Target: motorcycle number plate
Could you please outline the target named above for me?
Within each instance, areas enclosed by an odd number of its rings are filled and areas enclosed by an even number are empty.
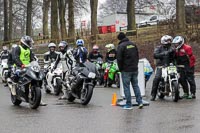
[[[169,66],[168,68],[168,72],[169,74],[173,73],[177,73],[177,69],[176,66]]]
[[[88,76],[90,78],[94,79],[96,75],[95,73],[91,72],[90,72]]]

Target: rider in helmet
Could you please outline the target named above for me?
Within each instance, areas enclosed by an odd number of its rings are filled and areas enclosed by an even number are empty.
[[[92,62],[93,61],[97,60],[97,58],[102,58],[103,60],[103,57],[99,50],[99,49],[98,45],[94,45],[91,52],[89,53],[88,60]]]
[[[20,45],[18,45],[15,49],[15,54],[14,54],[15,56],[14,61],[17,67],[21,67],[24,68],[25,66],[26,65],[27,65],[32,61],[34,60],[34,55],[30,49],[32,47],[33,41],[31,37],[30,36],[26,36],[26,35],[22,37],[20,41]]]
[[[54,62],[56,59],[58,55],[58,53],[56,51],[56,44],[54,43],[49,43],[48,47],[49,49],[49,51],[44,54],[44,63]]]
[[[51,42],[51,43],[48,44],[49,51],[44,54],[44,65],[45,63],[44,68],[44,74],[46,75],[48,72],[47,65],[48,67],[49,63],[55,62],[57,58],[58,54],[56,51],[56,44]],[[44,85],[48,84],[47,83],[46,78],[44,78]]]
[[[86,60],[87,62],[87,56],[88,52],[86,48],[84,47],[84,43],[83,39],[78,39],[76,42],[77,47],[74,52],[74,56],[78,64],[81,64],[85,62]]]
[[[8,59],[9,51],[8,52],[8,47],[4,45],[3,48],[3,50],[0,54],[0,61],[4,59]]]
[[[167,66],[171,63],[174,62],[175,51],[174,50],[171,46],[172,41],[173,39],[172,37],[168,35],[164,35],[161,39],[161,45],[156,47],[154,51],[154,59],[156,59],[156,69],[155,78],[154,78],[152,87],[151,96],[152,96],[151,101],[154,101],[156,98],[158,85],[161,79],[162,71],[162,66]]]
[[[181,36],[176,36],[173,41],[172,43],[175,45],[176,51],[176,55],[175,57],[178,68],[180,75],[179,81],[183,88],[184,94],[182,98],[190,99],[193,98],[195,99],[196,97],[195,92],[196,94],[196,85],[194,77],[195,61],[196,60],[194,55],[193,54],[192,48],[191,46],[186,44],[184,38]],[[188,82],[190,86],[190,89],[191,95],[189,95],[189,91]]]
[[[62,41],[60,42],[58,47],[59,47],[60,54],[59,54],[57,59],[56,60],[54,68],[55,69],[60,61],[62,63],[63,73],[63,80],[65,80],[65,75],[69,73],[66,73],[70,71],[68,70],[73,70],[71,69],[75,66],[75,62],[76,63],[71,50],[69,49],[68,48],[68,43],[66,41]],[[64,95],[59,99],[66,99],[66,92],[67,91],[63,90]]]
[[[114,44],[108,44],[105,46],[107,49],[107,51],[105,61],[107,62],[111,62],[115,60],[116,58],[117,52],[115,48]]]

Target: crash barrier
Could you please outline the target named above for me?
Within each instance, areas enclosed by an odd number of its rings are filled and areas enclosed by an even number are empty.
[[[141,93],[142,96],[145,96],[145,84],[144,69],[144,61],[142,61],[140,60],[138,64],[138,73],[139,71],[138,76],[138,83]],[[121,73],[120,75],[120,93],[121,97],[125,98],[124,89],[122,81]],[[130,84],[131,96],[134,97],[135,97],[135,96],[132,85],[131,86],[131,82]]]

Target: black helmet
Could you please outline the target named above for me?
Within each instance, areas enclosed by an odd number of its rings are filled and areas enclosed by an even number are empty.
[[[26,36],[26,35],[22,37],[20,41],[22,41],[20,42],[29,48],[31,48],[32,44],[34,43],[33,39],[29,36]]]

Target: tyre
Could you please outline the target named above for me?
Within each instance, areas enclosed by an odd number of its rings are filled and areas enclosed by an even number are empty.
[[[35,109],[37,109],[39,107],[41,100],[41,89],[38,87],[33,87],[31,91],[31,93],[32,97],[30,98],[29,99],[29,104],[30,108]]]
[[[87,84],[86,89],[82,89],[81,92],[81,103],[82,105],[86,105],[90,102],[93,92],[93,87],[94,89],[93,85],[88,85]]]
[[[69,102],[73,102],[75,99],[75,98],[72,94],[67,91],[66,90],[67,99]]]
[[[12,92],[11,94],[11,100],[14,105],[18,106],[23,102],[20,100],[18,100],[16,96],[12,95]]]
[[[158,96],[160,99],[164,99],[165,96],[162,92],[166,91],[165,90],[164,86],[162,82],[160,82],[158,86]]]
[[[172,81],[172,98],[174,102],[178,102],[179,98],[179,86],[177,81]]]
[[[62,84],[61,79],[56,79],[56,86],[54,86],[54,93],[57,97],[59,95],[62,89]]]

